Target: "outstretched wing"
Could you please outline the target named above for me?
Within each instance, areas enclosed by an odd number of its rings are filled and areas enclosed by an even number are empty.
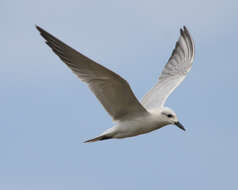
[[[159,107],[163,106],[165,103],[168,97],[181,82],[183,81],[187,74],[190,70],[191,69],[194,58],[194,44],[190,34],[185,26],[184,25],[184,29],[180,29],[180,36],[172,53],[172,54],[164,68],[159,78],[159,80],[157,84],[144,96],[141,102],[144,107],[148,109]]]
[[[59,40],[38,26],[36,26],[40,33],[42,37],[46,40],[46,44],[50,46],[53,51],[82,81],[87,83],[89,87],[93,92],[107,111],[112,117],[114,120],[118,120],[123,117],[129,115],[137,114],[146,112],[145,108],[142,106],[135,96],[126,80],[121,77],[115,73],[106,68],[83,55]]]

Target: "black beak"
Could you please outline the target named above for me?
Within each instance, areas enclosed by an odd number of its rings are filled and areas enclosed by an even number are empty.
[[[175,125],[181,129],[185,131],[186,130],[183,125],[179,122],[175,122]]]

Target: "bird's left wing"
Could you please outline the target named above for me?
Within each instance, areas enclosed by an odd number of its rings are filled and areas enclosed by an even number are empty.
[[[37,26],[36,27],[39,31],[41,35],[46,41],[53,51],[82,81],[86,82],[95,95],[99,100],[104,107],[114,120],[118,120],[123,117],[130,115],[136,114],[147,113],[145,109],[140,103],[135,96],[126,80],[121,77],[115,73],[106,68],[83,55],[67,45],[50,34],[41,28]]]
[[[185,26],[184,25],[184,29],[180,29],[180,35],[179,40],[178,40],[170,58],[164,68],[159,78],[159,80],[157,84],[144,96],[141,102],[144,107],[148,109],[151,109],[163,106],[166,101],[168,97],[174,90],[184,79],[186,75],[190,70],[191,69],[194,58],[194,44],[190,34]]]

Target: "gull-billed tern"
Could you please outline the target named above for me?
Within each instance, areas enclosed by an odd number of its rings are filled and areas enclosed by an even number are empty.
[[[185,130],[183,126],[179,121],[174,111],[171,108],[163,107],[168,97],[174,90],[184,79],[191,68],[194,58],[194,44],[189,32],[185,26],[180,31],[180,36],[172,53],[159,78],[157,83],[142,99],[140,103],[137,98],[136,98],[127,81],[115,73],[78,52],[38,26],[36,26],[42,36],[46,41],[46,43],[53,51],[82,81],[86,83],[107,111],[111,116],[115,123],[113,127],[108,129],[98,136],[84,142],[92,142],[115,138],[123,138],[135,136],[142,134],[147,133],[171,124],[178,126],[180,129]]]

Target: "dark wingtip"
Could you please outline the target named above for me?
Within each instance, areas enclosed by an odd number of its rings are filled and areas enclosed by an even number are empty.
[[[39,31],[41,31],[41,28],[37,25],[35,24],[36,29]]]
[[[183,30],[184,29],[180,28],[180,34],[183,35]]]
[[[188,35],[190,35],[188,30],[186,26],[182,27],[184,28],[184,32]]]
[[[186,36],[189,36],[191,39],[190,34],[186,26],[184,25],[182,29],[180,29],[181,37],[182,35],[185,39]]]
[[[187,27],[184,25],[183,26],[180,30],[181,35],[183,33],[187,33],[188,31]]]
[[[46,31],[39,26],[37,25],[35,25],[36,29],[42,34],[43,33],[48,33]]]
[[[180,28],[180,34],[184,39],[185,37],[185,32],[184,28]]]

